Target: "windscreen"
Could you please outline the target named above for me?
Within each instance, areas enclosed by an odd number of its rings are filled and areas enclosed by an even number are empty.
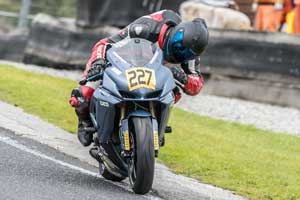
[[[149,41],[142,39],[134,38],[136,39],[126,39],[119,42],[113,45],[115,52],[123,59],[130,64],[134,66],[143,66],[150,62],[154,54],[153,53],[152,43]]]

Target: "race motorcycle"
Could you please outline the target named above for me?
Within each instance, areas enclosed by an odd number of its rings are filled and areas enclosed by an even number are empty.
[[[108,66],[103,73],[98,74],[93,77],[89,77],[85,80],[81,81],[81,85],[96,79],[96,76],[101,76],[102,82],[99,87],[95,91],[90,103],[90,115],[94,128],[94,146],[90,151],[90,155],[99,161],[99,172],[105,178],[112,181],[121,181],[128,177],[133,191],[138,194],[145,194],[151,189],[154,176],[155,157],[157,157],[160,149],[164,144],[164,138],[165,132],[171,132],[171,127],[167,126],[170,112],[174,102],[174,97],[173,90],[176,86],[173,76],[170,70],[163,65],[163,54],[161,50],[149,41],[142,39],[134,38],[123,40],[115,44],[108,50],[106,55],[108,62]]]

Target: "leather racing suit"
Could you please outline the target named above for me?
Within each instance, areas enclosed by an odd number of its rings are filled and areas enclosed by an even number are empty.
[[[181,21],[181,17],[171,10],[165,10],[141,17],[136,20],[120,31],[119,33],[107,38],[102,39],[95,44],[92,50],[92,53],[86,65],[86,67],[82,77],[84,80],[91,72],[93,73],[94,66],[100,63],[104,65],[106,57],[106,52],[111,46],[111,44],[116,43],[128,37],[133,38],[142,38],[158,44],[160,48],[164,51],[165,38],[169,27],[178,25]],[[96,82],[89,82],[85,85],[73,90],[69,103],[74,107],[79,119],[78,132],[78,136],[80,141],[84,146],[88,146],[92,140],[92,134],[86,134],[86,127],[92,126],[89,116],[89,103],[95,88],[100,84],[100,80]],[[189,95],[194,95],[198,94],[203,86],[203,79],[200,73],[199,66],[200,57],[195,58],[197,59],[184,63],[180,63],[181,66],[170,66],[173,77],[183,85],[183,91]],[[175,103],[181,98],[181,94],[179,88],[174,88]],[[175,64],[180,64],[178,63],[172,63]]]
[[[121,41],[127,37],[134,38],[142,38],[150,41],[154,43],[158,42],[159,47],[163,50],[164,40],[165,34],[169,26],[174,26],[180,23],[182,18],[174,12],[170,10],[163,10],[150,15],[141,17],[136,20],[123,29],[117,34],[107,38],[102,39],[95,44],[92,50],[92,53],[88,61],[84,72],[82,78],[86,78],[87,75],[91,67],[94,62],[100,59],[104,59],[105,61],[106,51],[110,48],[110,44],[112,44]],[[173,74],[174,78],[185,86],[185,92],[190,95],[194,95],[198,94],[203,86],[203,80],[200,74],[199,66],[200,56],[193,61],[186,63],[181,63],[181,68],[177,66],[171,66],[170,68]],[[180,96],[179,90],[175,95],[178,102]]]

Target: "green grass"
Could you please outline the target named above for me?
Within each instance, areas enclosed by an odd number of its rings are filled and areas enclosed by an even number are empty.
[[[274,133],[257,129],[255,127],[226,122],[205,117],[200,117],[194,114],[188,113],[181,110],[175,109],[171,121],[171,125],[176,132],[166,138],[166,146],[161,150],[160,159],[177,173],[181,173],[208,183],[232,190],[251,199],[300,199],[300,137]]]
[[[162,148],[159,156],[160,160],[176,172],[199,179],[203,182],[212,184],[224,188],[229,189],[237,193],[252,199],[283,199],[285,200],[300,199],[300,137],[274,133],[257,129],[251,126],[241,125],[199,116],[178,109],[174,109],[171,118],[171,122],[174,132],[166,137],[166,146]],[[35,114],[48,121],[71,132],[75,132],[76,128],[76,118],[73,109],[69,107],[67,102],[71,89],[77,86],[75,82],[63,79],[55,78],[45,75],[40,75],[27,72],[6,66],[0,64],[0,99],[19,106],[27,112]]]
[[[26,112],[34,114],[42,118],[47,121],[65,129],[66,130],[74,133],[76,130],[76,124],[77,122],[74,109],[69,106],[68,101],[71,90],[76,87],[77,84],[73,81],[60,78],[56,78],[46,75],[40,75],[28,72],[3,65],[0,65],[0,99],[23,108]]]

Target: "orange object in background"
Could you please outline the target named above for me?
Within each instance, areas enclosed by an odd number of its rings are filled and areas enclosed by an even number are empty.
[[[300,34],[300,0],[294,0],[294,7],[291,6],[291,9],[287,9],[286,21],[287,25],[287,33],[294,34]]]
[[[295,0],[294,3],[295,3],[295,7],[294,9],[295,13],[294,26],[294,33],[296,34],[300,34],[300,0]]]
[[[283,18],[284,11],[282,10],[275,10],[273,4],[266,4],[268,5],[260,4],[262,5],[258,5],[256,16],[256,24],[255,26],[256,30],[260,31],[264,31],[277,32],[281,25]]]
[[[295,12],[296,11],[293,10],[289,11],[286,15],[286,21],[285,19],[287,26],[287,28],[286,33],[293,34],[296,32],[294,31],[295,25]]]

